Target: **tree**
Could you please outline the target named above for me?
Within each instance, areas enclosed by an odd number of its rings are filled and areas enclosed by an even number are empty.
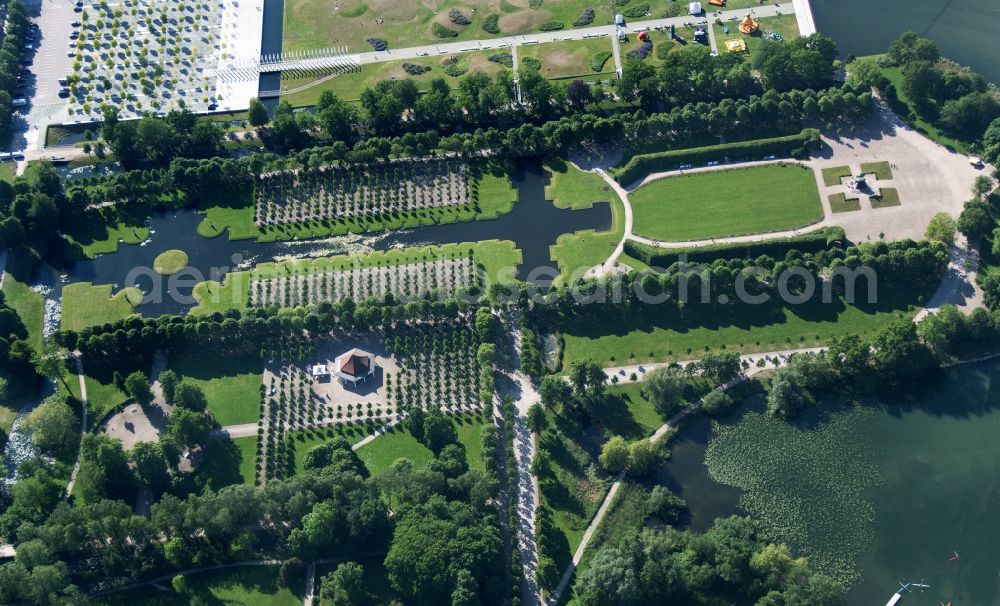
[[[628,472],[631,477],[642,478],[648,476],[653,470],[657,464],[659,457],[656,445],[647,439],[641,439],[634,442],[629,446],[628,455]]]
[[[157,496],[170,487],[170,477],[168,471],[166,456],[161,445],[157,442],[139,442],[128,454],[133,463],[137,479],[150,491]]]
[[[541,379],[539,391],[541,402],[547,409],[552,410],[569,405],[573,397],[572,388],[562,377],[550,375],[547,375]]]
[[[629,606],[636,603],[640,592],[639,582],[629,557],[616,547],[607,547],[597,552],[591,563],[580,576],[575,588],[575,594],[582,606]]]
[[[931,351],[919,340],[916,324],[906,318],[895,318],[877,334],[873,344],[873,360],[874,368],[881,376],[886,386],[899,386],[912,377],[920,376],[935,365]]]
[[[425,424],[426,414],[423,408],[419,404],[410,407],[407,411],[407,416],[405,422],[406,427],[414,438],[420,442],[424,442],[425,430]]]
[[[259,98],[254,97],[249,101],[248,116],[248,121],[251,126],[258,127],[266,125],[269,121],[267,109]]]
[[[146,374],[141,371],[135,371],[126,376],[125,383],[126,392],[141,406],[146,407],[152,402],[153,398],[149,379]]]
[[[958,99],[946,101],[941,110],[939,121],[948,131],[973,138],[978,138],[993,120],[1000,116],[1000,104],[991,92],[973,92]]]
[[[440,412],[439,408],[434,407],[428,413],[424,422],[424,443],[430,450],[436,454],[440,453],[443,448],[448,445],[456,442],[458,438],[456,428],[450,419]]]
[[[80,445],[80,466],[76,486],[84,500],[88,502],[95,502],[105,499],[119,499],[130,495],[133,485],[133,475],[121,442],[104,435],[96,435],[87,433],[83,438]]]
[[[667,525],[674,525],[679,523],[682,519],[688,507],[686,501],[673,493],[668,489],[661,485],[657,485],[650,491],[648,499],[649,505],[649,510]]]
[[[956,225],[958,230],[968,238],[970,242],[975,242],[990,232],[996,223],[992,215],[992,209],[989,203],[977,198],[966,203],[960,215]]]
[[[938,95],[943,85],[940,72],[935,65],[927,61],[914,61],[903,67],[902,92],[919,108],[925,108],[929,106],[931,101]]]
[[[58,379],[66,389],[68,393],[73,393],[65,379],[66,370],[65,366],[67,353],[64,349],[53,347],[51,343],[47,343],[45,352],[36,359],[36,368],[38,373],[49,378]]]
[[[160,373],[157,379],[160,385],[165,402],[172,405],[175,399],[175,390],[180,380],[176,372],[170,369],[166,369]]]
[[[176,407],[167,421],[166,438],[179,448],[187,447],[192,448],[205,444],[211,435],[213,428],[211,418],[205,414],[196,412],[182,407]]]
[[[737,378],[742,370],[740,360],[739,354],[733,351],[725,350],[714,352],[707,352],[698,363],[697,367],[701,370],[703,374],[723,384],[727,383]]]
[[[528,409],[526,419],[526,424],[530,431],[537,434],[542,432],[548,425],[548,420],[545,414],[545,411],[541,404],[535,403]]]
[[[603,395],[607,378],[603,368],[591,360],[573,362],[570,373],[570,382],[573,387],[576,396],[580,397],[597,396]]]
[[[177,407],[181,407],[196,412],[203,412],[207,407],[207,400],[201,388],[193,384],[186,381],[181,381],[175,388],[174,403]]]
[[[338,436],[308,450],[304,459],[304,468],[319,470],[328,468],[332,466],[338,471],[348,471],[364,475],[365,467],[353,449],[351,444],[343,436]]]
[[[980,199],[985,199],[992,191],[994,187],[994,183],[992,178],[986,175],[978,175],[976,178],[972,187],[972,193],[975,198]]]
[[[925,232],[926,237],[932,240],[941,242],[949,246],[954,244],[957,227],[957,223],[949,214],[941,212],[934,215],[931,219]]]
[[[679,369],[672,367],[658,367],[647,373],[643,379],[642,386],[644,392],[661,416],[665,418],[673,415],[682,407],[686,381]]]
[[[363,566],[355,562],[343,562],[334,571],[322,577],[320,595],[322,603],[331,606],[365,606],[371,602],[371,597],[366,589]]]
[[[478,583],[468,570],[460,570],[456,578],[456,586],[451,598],[451,606],[480,606]]]
[[[324,91],[321,95],[316,107],[317,120],[323,130],[335,141],[351,142],[355,137],[359,122],[358,110],[352,105],[342,100],[329,91]]]
[[[628,444],[622,436],[612,436],[602,447],[598,458],[601,465],[608,473],[617,473],[625,469],[629,462],[629,457],[630,453]]]
[[[64,399],[58,396],[51,396],[28,414],[24,421],[25,427],[31,435],[32,442],[44,453],[63,460],[70,459],[75,452],[79,437],[79,427],[77,418],[73,411]]]
[[[920,37],[911,30],[903,33],[889,45],[886,57],[890,64],[897,66],[902,66],[914,61],[924,61],[935,63],[939,60],[940,54],[934,42],[928,39]]]
[[[710,417],[716,418],[720,418],[727,415],[730,411],[734,402],[732,398],[725,392],[718,390],[712,390],[702,398],[701,410]]]
[[[567,86],[567,100],[571,108],[577,111],[582,111],[588,105],[594,102],[594,98],[589,84],[580,80],[575,80]]]

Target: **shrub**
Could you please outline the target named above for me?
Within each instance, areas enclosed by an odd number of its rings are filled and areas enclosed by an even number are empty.
[[[374,38],[368,38],[367,41],[376,51],[386,51],[388,48],[388,43],[384,39]]]
[[[678,259],[678,255],[686,255],[690,263],[710,263],[719,259],[752,259],[764,255],[777,259],[784,259],[789,251],[798,251],[802,253],[815,253],[840,244],[847,239],[842,227],[829,227],[790,238],[781,238],[741,243],[717,244],[699,247],[685,248],[659,249],[630,240],[625,243],[624,252],[630,256],[652,266],[667,267]]]
[[[597,72],[603,71],[604,67],[608,60],[612,57],[613,53],[610,51],[600,51],[591,55],[588,59],[588,64],[592,71]]]
[[[663,17],[666,18],[671,18],[679,16],[682,12],[682,7],[680,2],[669,2]]]
[[[532,57],[524,57],[521,59],[522,67],[532,70],[537,71],[541,71],[541,61],[536,58]]]
[[[543,0],[529,0],[528,4],[529,8],[538,10],[541,6]]]
[[[564,29],[564,25],[562,22],[554,20],[549,20],[540,25],[539,28],[540,31],[555,31]]]
[[[457,61],[447,63],[443,66],[442,70],[446,75],[457,78],[465,74],[467,70],[467,66]]]
[[[645,16],[649,11],[650,6],[648,2],[644,2],[630,7],[622,11],[622,13],[625,17],[632,18],[637,18]]]
[[[627,57],[638,60],[645,60],[651,53],[653,48],[653,44],[651,41],[647,40],[639,47],[628,52]]]
[[[444,26],[439,23],[435,22],[432,26],[432,32],[436,37],[441,38],[447,38],[456,37],[459,33]]]
[[[503,53],[489,56],[488,59],[489,61],[503,65],[512,69],[513,65],[513,59],[512,54],[508,53]]]
[[[431,71],[431,67],[409,63],[403,63],[402,68],[406,73],[412,76],[419,76],[430,71]]]
[[[574,27],[583,27],[591,24],[595,17],[595,10],[589,7],[585,8],[580,17],[573,23]]]
[[[471,24],[471,22],[458,8],[452,8],[449,13],[449,20],[453,23],[457,25],[464,26]]]
[[[492,14],[486,17],[482,25],[483,30],[489,33],[496,34],[500,34],[500,29],[498,24],[499,16],[498,14]]]
[[[668,40],[660,43],[655,46],[655,54],[657,58],[661,60],[665,60],[670,51],[676,46],[676,43]]]
[[[730,160],[751,158],[757,160],[766,155],[780,155],[796,157],[819,142],[819,132],[814,129],[805,129],[795,135],[730,143],[710,146],[636,155],[624,166],[614,170],[615,177],[620,183],[631,184],[652,173],[678,169],[681,164],[702,164],[712,161]]]

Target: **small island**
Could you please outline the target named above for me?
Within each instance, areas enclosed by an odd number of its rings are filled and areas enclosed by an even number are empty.
[[[184,251],[173,249],[164,252],[157,256],[153,265],[156,272],[162,275],[171,275],[177,272],[188,264],[188,256]]]

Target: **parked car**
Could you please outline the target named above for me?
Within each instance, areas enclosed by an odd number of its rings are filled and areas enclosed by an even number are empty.
[[[59,90],[58,95],[59,97],[64,98],[68,97],[70,95],[70,91],[68,88],[64,87]]]
[[[19,97],[13,99],[11,103],[12,107],[18,108],[20,107],[24,107],[27,105],[27,101],[24,97]]]

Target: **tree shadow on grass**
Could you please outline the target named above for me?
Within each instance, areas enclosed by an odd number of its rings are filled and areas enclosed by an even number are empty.
[[[240,471],[242,460],[242,455],[238,447],[229,438],[218,438],[211,441],[206,445],[197,468],[185,477],[185,484],[189,486],[187,491],[200,493],[206,488],[217,490],[230,485],[243,483],[243,478]]]

